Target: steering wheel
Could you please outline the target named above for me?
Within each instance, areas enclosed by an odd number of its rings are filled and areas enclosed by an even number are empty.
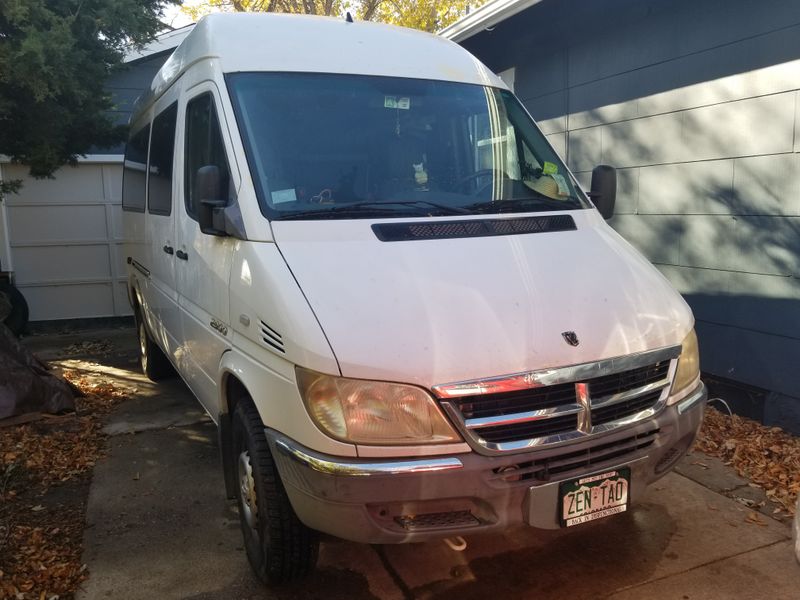
[[[464,177],[457,182],[454,189],[460,190],[468,183],[474,180],[477,180],[483,177],[492,176],[492,178],[507,178],[506,173],[497,169],[491,168],[485,168],[474,172]],[[484,191],[492,182],[482,186],[475,190],[474,195],[478,195]]]

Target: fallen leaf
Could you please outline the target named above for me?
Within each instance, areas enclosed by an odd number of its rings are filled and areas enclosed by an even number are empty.
[[[703,424],[694,448],[711,456],[715,456],[734,468],[739,475],[749,480],[750,487],[764,490],[767,497],[789,515],[794,515],[795,504],[800,488],[800,439],[777,427],[767,427],[753,420],[735,415],[726,415],[710,407],[706,411]]]

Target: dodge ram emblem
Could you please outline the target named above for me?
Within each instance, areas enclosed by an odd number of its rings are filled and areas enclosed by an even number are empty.
[[[575,332],[571,331],[562,332],[562,336],[567,343],[572,346],[576,346],[579,345],[579,340]]]

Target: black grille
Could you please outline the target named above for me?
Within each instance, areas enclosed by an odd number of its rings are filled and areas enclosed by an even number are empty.
[[[597,445],[578,451],[561,454],[545,458],[493,469],[494,478],[510,482],[535,480],[540,481],[548,481],[558,475],[579,469],[583,471],[590,467],[614,461],[647,448],[652,445],[659,430],[655,429],[616,441]]]
[[[503,219],[488,219],[445,221],[390,223],[373,224],[372,229],[379,240],[387,242],[400,241],[478,237],[554,232],[576,230],[575,223],[571,215],[556,215]]]
[[[465,419],[477,418],[510,414],[556,407],[565,404],[574,403],[576,400],[574,383],[568,383],[545,387],[467,397],[452,400],[458,407]]]
[[[574,382],[549,386],[475,396],[456,398],[447,400],[456,406],[465,420],[502,416],[565,406],[578,403]],[[578,415],[570,414],[532,421],[502,425],[477,427],[470,432],[486,442],[499,444],[560,434],[576,430],[578,426]],[[670,361],[664,360],[657,363],[622,372],[585,380],[589,385],[589,393],[594,402],[609,396],[633,390],[652,383],[662,382],[667,379]],[[592,409],[591,421],[593,426],[606,424],[629,417],[654,406],[662,393],[663,387],[644,394],[622,401]]]
[[[590,393],[593,398],[598,398],[626,391],[666,379],[669,367],[669,361],[665,360],[655,364],[590,380]]]
[[[628,417],[634,415],[639,412],[650,408],[657,402],[663,390],[659,389],[626,401],[619,402],[608,406],[592,409],[592,425],[600,425]]]
[[[476,526],[481,524],[480,520],[476,517],[468,510],[462,511],[431,513],[419,515],[404,515],[395,518],[395,521],[405,529],[408,530],[431,529]]]
[[[552,435],[577,430],[577,416],[573,414],[553,418],[508,425],[504,425],[481,428],[479,432],[480,437],[487,441],[496,443],[517,441]]]

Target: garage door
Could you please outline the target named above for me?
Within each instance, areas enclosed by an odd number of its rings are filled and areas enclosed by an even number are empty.
[[[125,272],[122,251],[121,204],[121,156],[85,160],[75,167],[64,167],[55,173],[55,179],[38,180],[30,178],[25,166],[2,164],[2,178],[24,180],[20,194],[9,195],[5,200],[5,214],[11,262],[17,284],[29,303],[31,321],[45,320],[119,316],[131,314],[125,291]]]

